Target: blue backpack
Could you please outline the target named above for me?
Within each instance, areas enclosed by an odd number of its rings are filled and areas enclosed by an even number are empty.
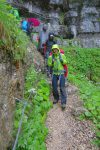
[[[22,23],[22,30],[26,31],[27,33],[28,23],[25,19]]]

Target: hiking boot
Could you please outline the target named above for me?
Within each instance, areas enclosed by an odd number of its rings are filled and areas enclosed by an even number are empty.
[[[62,111],[63,110],[65,110],[66,106],[66,104],[61,104]]]
[[[53,103],[54,104],[58,103],[58,100],[54,100]]]

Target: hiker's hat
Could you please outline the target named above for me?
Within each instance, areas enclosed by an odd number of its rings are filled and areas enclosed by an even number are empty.
[[[52,52],[54,49],[58,49],[59,52],[60,50],[58,44],[54,44],[52,47]]]

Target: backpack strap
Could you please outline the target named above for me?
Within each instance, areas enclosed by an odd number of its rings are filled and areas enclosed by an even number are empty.
[[[63,60],[60,52],[59,55],[59,59],[62,65],[63,65]]]
[[[62,58],[61,53],[59,53],[59,59],[61,62]]]
[[[67,65],[63,65],[65,74],[68,72],[67,69]],[[62,57],[60,52],[59,54],[59,58],[62,63]]]
[[[54,63],[54,55],[52,53],[52,66]],[[62,57],[60,52],[59,55],[59,60],[62,61]]]
[[[54,64],[54,54],[52,54],[52,67]]]

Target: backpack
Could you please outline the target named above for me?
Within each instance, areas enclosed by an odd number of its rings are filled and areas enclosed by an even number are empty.
[[[64,73],[65,79],[68,75],[68,68],[66,64],[64,66],[63,64],[64,69]],[[61,54],[64,54],[64,50],[60,49],[59,58],[59,59],[63,59],[61,57]],[[53,56],[51,51],[50,56],[52,55],[52,63],[53,61]]]
[[[22,29],[26,31],[27,31],[28,25],[28,23],[25,19],[22,23]]]

